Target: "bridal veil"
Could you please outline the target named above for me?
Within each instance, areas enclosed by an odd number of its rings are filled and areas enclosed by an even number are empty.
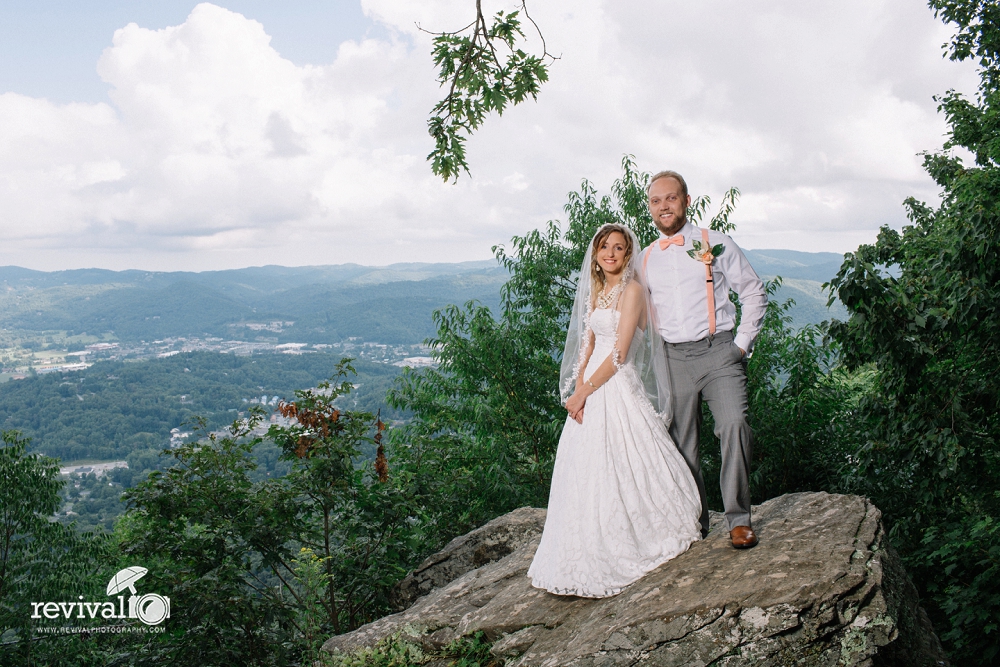
[[[644,388],[647,399],[664,422],[669,425],[671,419],[670,404],[670,386],[663,343],[656,326],[648,287],[643,283],[639,269],[641,250],[636,234],[625,225],[604,225],[595,234],[588,246],[578,278],[576,295],[567,334],[560,374],[560,394],[563,404],[574,393],[577,379],[585,367],[585,354],[592,335],[590,320],[594,307],[594,297],[590,272],[594,239],[609,226],[619,228],[630,235],[632,242],[632,254],[622,276],[623,281],[639,280],[645,302],[645,317],[640,319],[637,333],[633,336],[630,350],[619,350],[622,359],[629,360],[633,363]],[[616,345],[622,331],[617,331]]]

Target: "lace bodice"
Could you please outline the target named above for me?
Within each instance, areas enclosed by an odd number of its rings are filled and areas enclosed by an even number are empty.
[[[604,361],[612,351],[616,342],[618,326],[621,314],[617,309],[594,309],[590,316],[590,325],[595,337],[595,347],[588,363],[586,376],[592,374]],[[641,341],[642,331],[637,329],[633,338],[628,354],[624,360],[617,360],[620,365],[628,365],[634,358],[636,349]]]

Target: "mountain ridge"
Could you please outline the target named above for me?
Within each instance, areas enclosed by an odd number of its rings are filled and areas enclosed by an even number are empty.
[[[317,343],[331,343],[353,338],[389,344],[416,344],[436,333],[432,312],[448,305],[477,301],[493,309],[500,307],[500,289],[509,274],[495,259],[452,263],[398,263],[385,266],[368,266],[356,263],[295,267],[273,265],[201,272],[154,272],[137,270],[77,269],[47,272],[12,266],[0,266],[0,328],[32,336],[46,332],[64,332],[66,338],[86,334],[127,342],[151,341],[170,337],[205,336],[236,340]],[[744,252],[763,279],[781,275],[786,280],[774,298],[783,301],[791,297],[796,303],[791,312],[797,326],[846,315],[838,304],[828,310],[821,285],[833,277],[843,258],[835,253],[811,253],[779,249],[749,249]],[[282,323],[263,333],[257,324]]]

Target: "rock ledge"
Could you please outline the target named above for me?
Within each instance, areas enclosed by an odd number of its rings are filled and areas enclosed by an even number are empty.
[[[755,527],[762,541],[754,550],[733,550],[724,529],[717,529],[685,553],[652,572],[615,597],[597,600],[557,596],[532,588],[525,574],[537,547],[542,510],[520,509],[452,542],[442,553],[451,556],[432,557],[413,573],[405,603],[427,593],[406,610],[326,641],[325,651],[355,651],[405,629],[428,648],[442,647],[456,637],[481,630],[494,642],[492,653],[510,665],[605,667],[633,665],[734,667],[747,665],[774,666],[876,665],[915,667],[949,664],[896,554],[887,546],[879,510],[862,497],[801,492],[770,500],[754,509]],[[480,566],[467,560],[482,544],[484,553],[503,557]],[[455,567],[439,568],[433,576],[420,574],[451,558]]]

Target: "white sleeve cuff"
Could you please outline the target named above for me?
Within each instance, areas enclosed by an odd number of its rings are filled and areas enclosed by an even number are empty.
[[[748,357],[751,351],[752,351],[753,341],[748,335],[742,333],[738,333],[734,338],[734,343],[745,352]]]

